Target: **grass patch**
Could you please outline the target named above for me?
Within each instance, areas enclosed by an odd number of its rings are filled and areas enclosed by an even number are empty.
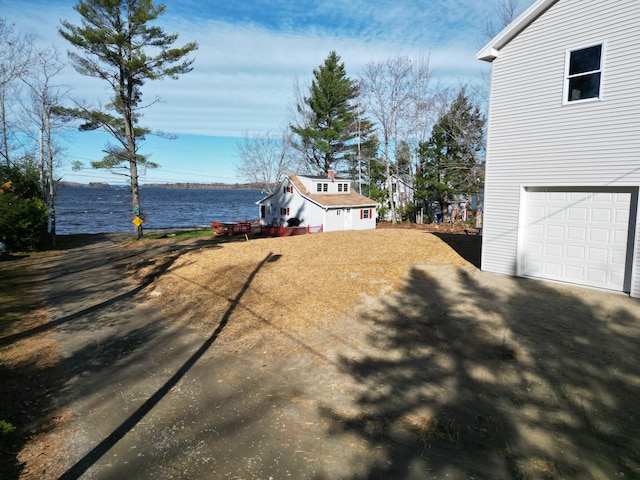
[[[196,238],[207,237],[213,236],[213,232],[209,229],[196,229],[192,230],[186,230],[166,231],[153,233],[149,234],[145,234],[144,238],[153,240],[170,238],[174,239],[178,241]]]

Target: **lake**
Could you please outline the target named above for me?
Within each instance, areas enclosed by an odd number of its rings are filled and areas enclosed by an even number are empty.
[[[143,229],[155,229],[208,227],[212,221],[257,220],[259,216],[259,207],[254,203],[267,195],[257,190],[220,190],[178,189],[141,187],[140,192],[142,211],[146,218]],[[86,187],[62,186],[56,198],[56,234],[129,232],[133,230],[132,220],[131,195],[127,187]]]

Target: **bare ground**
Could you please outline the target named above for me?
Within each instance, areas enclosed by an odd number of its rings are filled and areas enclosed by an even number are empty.
[[[119,262],[113,264],[138,278],[140,289],[122,306],[117,285],[96,282],[109,294],[99,320],[104,327],[78,326],[53,336],[61,345],[62,356],[75,362],[57,406],[74,411],[75,417],[34,440],[24,449],[22,478],[56,478],[55,473],[66,472],[67,478],[136,478],[311,478],[315,479],[406,478],[640,478],[640,382],[639,365],[640,312],[638,301],[618,294],[490,274],[478,271],[479,238],[413,229],[380,229],[367,232],[340,232],[289,238],[194,242],[184,245],[148,243],[117,247]],[[110,358],[101,368],[81,365],[90,351],[94,360]],[[127,412],[137,412],[156,396],[158,400],[127,425]],[[79,318],[77,305],[52,316]],[[62,448],[43,448],[53,439],[63,438]],[[135,325],[124,334],[123,312]],[[101,450],[99,446],[122,430],[122,434]],[[91,343],[84,357],[72,353]],[[79,299],[99,289],[87,287]],[[75,273],[95,272],[88,265]],[[91,284],[87,276],[74,286]],[[100,248],[81,255],[100,255]],[[85,459],[86,468],[76,468]]]

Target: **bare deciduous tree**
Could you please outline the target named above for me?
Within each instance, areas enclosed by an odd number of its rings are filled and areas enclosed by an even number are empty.
[[[383,157],[385,161],[388,193],[392,223],[397,223],[396,206],[394,200],[392,173],[392,145],[397,145],[419,130],[424,130],[427,111],[430,107],[427,94],[430,75],[429,63],[424,61],[415,62],[405,56],[398,55],[381,62],[367,64],[362,76],[361,87],[361,95],[367,111],[374,120],[382,138]]]
[[[503,0],[498,4],[496,5],[491,15],[487,18],[485,28],[485,35],[487,41],[494,37],[505,27],[515,19],[519,9],[520,0]]]
[[[19,96],[18,92],[19,88],[18,79],[25,74],[32,59],[33,43],[31,37],[15,31],[15,27],[0,17],[0,156],[8,168],[12,163],[12,154],[16,148],[12,143],[12,139],[16,138],[14,122],[18,115],[10,113],[16,103]]]
[[[281,127],[277,133],[268,132],[264,134],[250,136],[247,132],[243,136],[243,141],[237,144],[236,149],[241,162],[236,166],[239,176],[249,182],[259,185],[262,190],[268,193],[272,192],[277,184],[286,173],[298,173],[299,163],[292,145],[292,133],[288,127]]]
[[[55,113],[56,109],[61,106],[64,94],[57,85],[53,84],[55,77],[61,73],[66,66],[55,49],[45,49],[35,53],[31,70],[20,78],[27,85],[31,101],[30,105],[25,105],[25,110],[30,118],[30,124],[34,126],[37,133],[32,135],[34,140],[39,145],[39,181],[43,196],[48,205],[49,223],[49,230],[51,241],[51,246],[55,247],[56,226],[55,205],[55,192],[56,179],[54,173],[60,149],[54,139],[56,131],[60,130],[63,126],[61,120]]]

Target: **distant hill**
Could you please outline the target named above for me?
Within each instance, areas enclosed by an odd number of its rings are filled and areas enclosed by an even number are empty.
[[[218,183],[174,183],[168,184],[150,183],[141,185],[141,188],[149,187],[156,188],[179,189],[190,189],[213,190],[260,190],[259,185],[248,183],[236,183],[232,184]]]
[[[193,183],[185,182],[183,183],[150,183],[140,185],[140,188],[155,188],[178,189],[209,190],[260,190],[260,188],[257,184],[245,183],[236,183],[232,184],[218,183]],[[75,187],[98,188],[109,188],[113,186],[107,183],[93,182],[87,184],[74,182],[62,181],[58,182],[59,187]],[[122,188],[124,185],[117,185],[118,188]]]

